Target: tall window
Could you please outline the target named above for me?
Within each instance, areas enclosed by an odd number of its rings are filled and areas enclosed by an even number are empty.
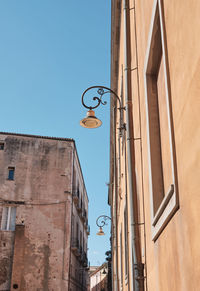
[[[8,206],[10,207],[3,207],[2,215],[1,220],[1,230],[8,230],[6,231],[10,230],[13,231],[15,230],[16,214],[16,207],[12,207]]]
[[[8,180],[14,180],[14,178],[15,168],[13,167],[8,167]]]
[[[146,75],[145,81],[147,108],[147,124],[149,143],[150,180],[152,216],[152,234],[154,240],[156,239],[167,224],[175,212],[178,208],[178,199],[176,186],[174,145],[173,134],[170,87],[168,64],[167,55],[166,38],[164,28],[162,0],[155,0],[152,19],[147,54],[145,71]]]

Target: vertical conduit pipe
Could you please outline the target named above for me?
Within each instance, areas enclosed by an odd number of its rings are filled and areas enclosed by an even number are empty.
[[[129,286],[131,291],[140,291],[144,290],[143,271],[143,266],[141,258],[140,241],[140,236],[138,224],[138,206],[136,186],[136,180],[134,164],[135,164],[134,149],[134,140],[132,108],[132,102],[131,77],[131,73],[130,69],[131,64],[130,59],[131,54],[130,49],[130,19],[129,4],[129,0],[123,0],[124,29],[124,44],[125,78],[125,89],[126,111],[127,135],[127,148],[128,170],[129,192],[128,190],[129,201],[130,227],[130,237],[129,244],[131,252],[131,275],[133,275],[133,286]]]
[[[115,244],[116,262],[116,268],[115,272],[116,278],[115,282],[116,282],[115,288],[114,290],[118,291],[119,289],[119,279],[118,272],[119,268],[118,263],[118,187],[117,170],[116,153],[116,136],[114,133],[114,176],[115,184],[114,182],[115,188],[114,187],[115,199],[115,236]],[[116,106],[115,108],[114,106],[113,111],[114,120],[116,120]],[[114,132],[116,132],[116,127],[114,122]]]

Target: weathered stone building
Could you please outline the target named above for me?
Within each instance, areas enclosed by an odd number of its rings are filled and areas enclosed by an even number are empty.
[[[88,218],[88,199],[74,140],[63,138],[55,138],[18,134],[0,133],[0,287],[0,291],[15,290],[38,290],[60,291],[69,290],[73,291],[86,290],[87,286],[87,238],[89,233]]]
[[[90,267],[89,276],[90,282],[90,286],[89,291],[112,291],[108,289],[107,278],[108,274],[108,270],[107,263],[103,263],[101,266],[95,267]]]

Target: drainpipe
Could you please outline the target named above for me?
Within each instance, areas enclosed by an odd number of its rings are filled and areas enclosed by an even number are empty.
[[[138,216],[138,206],[137,195],[136,180],[134,164],[135,166],[134,141],[133,119],[132,110],[132,99],[131,76],[131,66],[130,35],[130,19],[129,0],[123,0],[124,27],[124,41],[125,75],[125,89],[126,111],[127,137],[127,154],[128,172],[129,190],[128,194],[129,202],[130,227],[129,248],[131,251],[131,258],[130,262],[131,268],[131,272],[130,277],[133,276],[133,286],[130,286],[130,291],[144,291],[144,278],[143,271],[144,267],[142,263],[141,254],[140,236]]]
[[[113,216],[115,228],[114,230],[115,234],[114,242],[115,254],[115,270],[114,272],[116,277],[115,278],[113,288],[116,291],[120,290],[119,289],[119,285],[118,270],[119,269],[118,262],[118,222],[118,190],[117,176],[117,172],[116,167],[117,167],[116,158],[116,138],[115,134],[113,135],[114,141],[114,171],[115,189],[114,187],[115,198],[114,217]],[[116,120],[116,107],[114,107],[113,110],[113,120]],[[116,129],[115,122],[114,121],[113,126],[114,126],[113,130],[115,133]]]
[[[117,290],[120,290],[119,285],[119,277],[118,270],[119,272],[118,253],[118,174],[116,156],[116,137],[115,140],[115,144],[114,142],[115,147],[114,151],[115,151],[114,155],[114,159],[115,167],[114,165],[115,175],[115,197],[116,205],[115,210],[116,232],[116,274],[117,286]]]

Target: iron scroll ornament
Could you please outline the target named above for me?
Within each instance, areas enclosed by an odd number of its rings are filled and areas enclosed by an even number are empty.
[[[103,226],[107,225],[107,220],[110,220],[111,222],[111,218],[110,217],[105,215],[103,215],[99,216],[96,220],[96,225],[99,227],[105,227]]]
[[[119,109],[126,109],[121,107],[121,101],[118,95],[111,89],[107,87],[103,86],[93,86],[88,88],[83,92],[82,97],[82,103],[84,107],[90,110],[94,109],[101,105],[106,105],[107,103],[107,101],[103,101],[102,99],[105,94],[110,93],[114,95],[117,99],[118,100],[120,105]],[[85,98],[87,92],[93,89],[97,89],[97,94],[100,96],[94,96],[93,99],[92,97],[93,101],[97,101],[97,104],[93,106],[89,106],[84,102],[84,98]]]

